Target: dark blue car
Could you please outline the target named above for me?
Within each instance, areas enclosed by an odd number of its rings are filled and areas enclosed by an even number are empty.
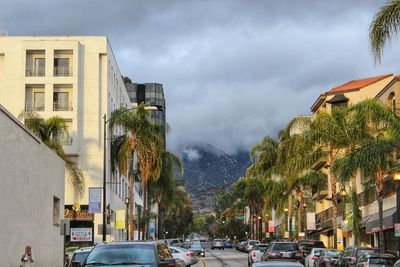
[[[228,240],[224,241],[224,247],[227,248],[233,248],[233,244],[232,241]]]

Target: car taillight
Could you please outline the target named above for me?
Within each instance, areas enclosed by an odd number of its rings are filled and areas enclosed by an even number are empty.
[[[256,253],[257,252],[253,251],[252,256],[255,257],[256,257]]]
[[[311,258],[313,262],[318,258],[316,256],[312,256]]]
[[[193,253],[187,253],[186,256],[193,257]]]
[[[276,255],[276,253],[269,252],[268,255],[270,257],[275,257]]]

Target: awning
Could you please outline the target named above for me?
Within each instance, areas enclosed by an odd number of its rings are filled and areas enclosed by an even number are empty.
[[[366,222],[374,216],[373,213],[372,215],[368,215],[362,218],[360,222],[360,226],[361,228],[366,227]]]
[[[393,228],[394,223],[396,220],[396,207],[383,211],[383,228],[384,230],[388,229]],[[366,233],[370,234],[371,233],[378,232],[379,230],[379,213],[375,213],[366,223]]]
[[[347,102],[349,99],[348,98],[343,95],[345,94],[340,94],[336,95],[331,99],[325,102],[330,103],[334,103]]]

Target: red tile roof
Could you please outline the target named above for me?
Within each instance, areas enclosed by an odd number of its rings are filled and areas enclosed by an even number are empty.
[[[346,83],[339,86],[333,88],[325,93],[326,94],[330,94],[338,92],[342,92],[354,90],[357,90],[377,82],[388,77],[393,76],[393,74],[388,74],[384,75],[373,77],[350,81]],[[400,77],[395,76],[399,79]]]

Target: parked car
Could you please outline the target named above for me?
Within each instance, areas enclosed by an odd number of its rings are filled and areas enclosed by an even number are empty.
[[[354,246],[350,246],[343,252],[339,260],[339,265],[343,267],[345,267],[356,266],[358,258],[362,256],[363,254],[372,253],[379,253],[379,249],[375,248],[365,247]]]
[[[395,263],[396,259],[393,255],[389,254],[372,253],[368,253],[361,256],[359,258],[356,266],[359,267],[377,266],[382,267],[392,267]]]
[[[220,249],[224,249],[224,243],[222,239],[214,239],[211,245],[211,249],[217,248]]]
[[[184,245],[184,244],[183,240],[181,240],[176,238],[173,238],[169,239],[164,239],[160,241],[162,241],[169,246],[174,246],[183,247]]]
[[[277,260],[286,260],[301,261],[302,259],[302,255],[296,242],[271,242],[267,249],[264,253],[262,257],[262,261]]]
[[[190,252],[191,251],[197,256],[205,257],[205,250],[203,246],[202,246],[200,241],[194,241],[189,248]]]
[[[252,250],[254,245],[256,244],[260,244],[260,241],[256,240],[249,240],[245,246],[244,249],[245,252],[250,252]]]
[[[247,243],[247,241],[242,241],[238,243],[236,249],[239,251],[244,251],[244,248]]]
[[[261,260],[261,257],[267,248],[268,246],[268,244],[256,244],[252,247],[254,248],[249,252],[248,257],[248,266],[252,266],[253,263],[262,261]]]
[[[185,265],[187,267],[197,263],[198,262],[198,258],[197,258],[195,253],[191,251],[184,248],[172,246],[170,246],[169,249],[174,259],[175,258],[180,259],[184,261]]]
[[[264,261],[262,262],[258,262],[253,264],[253,267],[303,267],[303,264],[299,263],[300,262],[286,261]]]
[[[122,265],[127,266],[145,265],[149,267],[179,267],[179,261],[173,258],[166,244],[162,242],[115,242],[99,244],[92,249],[82,266],[86,267],[93,266],[112,266],[110,265],[118,266]],[[72,262],[72,267],[80,266],[79,264]]]
[[[93,248],[94,247],[84,247],[76,250],[74,251],[72,256],[68,265],[68,267],[71,267],[73,261],[74,262],[79,262],[80,265],[82,265],[85,260]]]
[[[323,242],[319,240],[316,240],[307,239],[299,241],[298,245],[304,257],[308,256],[313,248],[325,248],[325,246]]]
[[[396,261],[396,263],[392,266],[395,267],[400,267],[400,260]]]
[[[317,258],[315,266],[318,267],[330,267],[339,266],[339,256],[340,254],[338,250],[330,249],[326,249],[322,251],[321,250],[319,257]]]
[[[313,248],[309,254],[305,257],[304,262],[305,267],[313,267],[318,266],[315,263],[322,250],[325,250],[322,248]]]
[[[233,248],[233,242],[230,240],[225,240],[224,243],[224,247],[227,248]]]

